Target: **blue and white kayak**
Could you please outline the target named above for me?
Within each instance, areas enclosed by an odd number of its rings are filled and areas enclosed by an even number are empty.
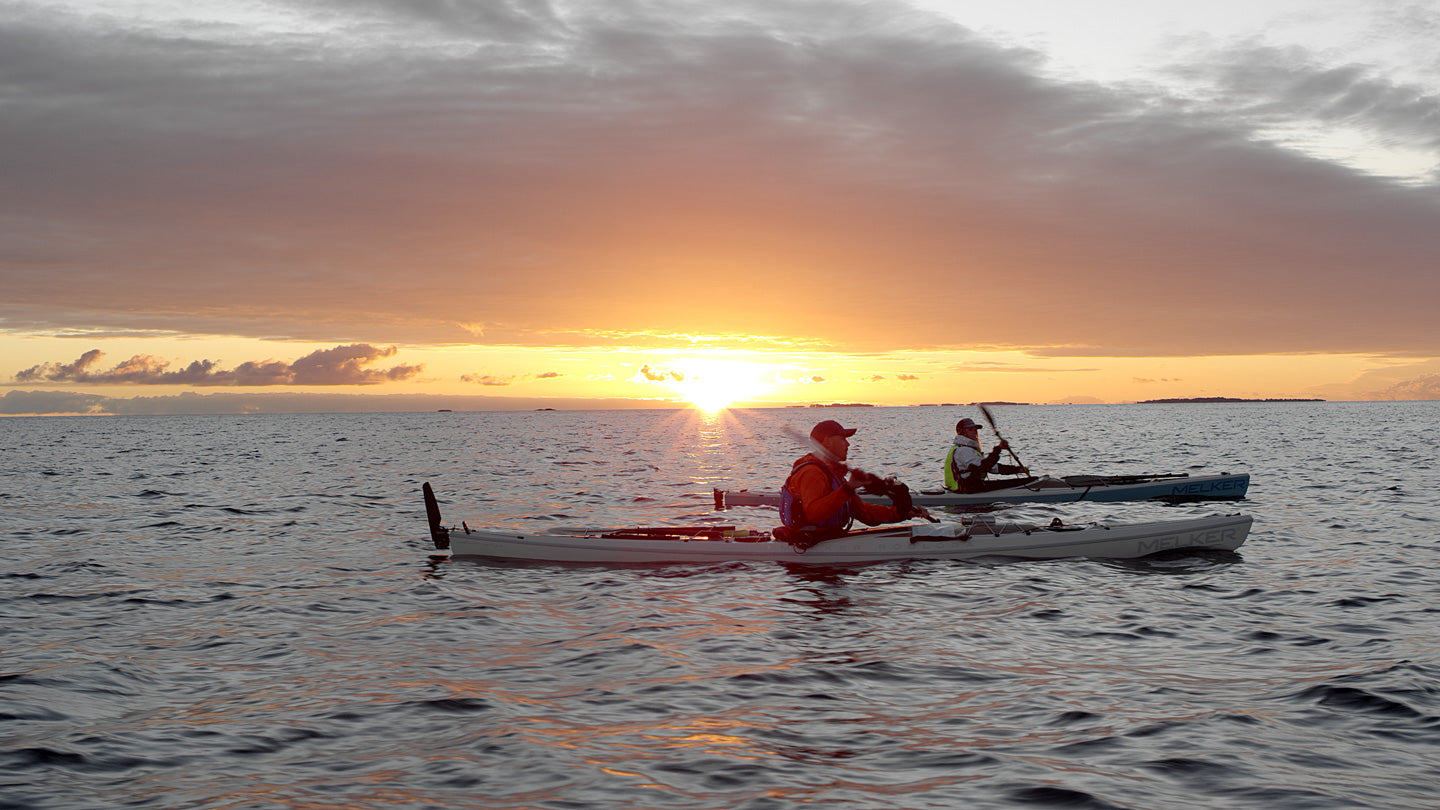
[[[960,493],[941,490],[912,491],[913,504],[927,507],[964,506],[1003,503],[1161,500],[1172,503],[1209,500],[1238,500],[1245,497],[1250,479],[1249,474],[1220,473],[1207,475],[1190,476],[1186,474],[1114,476],[1076,475],[1059,477],[1043,476],[1018,485],[977,493]],[[779,492],[739,490],[728,491],[716,489],[714,493],[716,509],[740,506],[779,506]],[[889,503],[883,496],[862,495],[867,499],[879,503]]]
[[[1213,515],[1180,520],[1127,524],[1029,524],[1000,520],[991,515],[964,516],[960,521],[863,529],[804,548],[778,539],[770,532],[719,526],[618,528],[550,528],[533,532],[444,527],[428,483],[424,487],[432,540],[437,549],[448,549],[453,557],[479,557],[515,560],[609,564],[646,563],[709,563],[743,561],[775,561],[822,565],[917,559],[1051,559],[1077,557],[1132,560],[1164,552],[1207,550],[1236,550],[1246,541],[1253,519],[1247,515]]]

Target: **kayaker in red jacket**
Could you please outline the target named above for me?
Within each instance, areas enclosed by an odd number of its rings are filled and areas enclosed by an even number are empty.
[[[848,459],[849,439],[857,430],[844,428],[835,420],[824,420],[811,429],[810,438],[817,446],[817,450],[796,460],[781,492],[781,516],[787,530],[812,534],[822,538],[838,536],[848,530],[854,519],[871,526],[902,521],[915,517],[930,517],[925,509],[908,505],[908,490],[906,494],[904,514],[898,507],[867,502],[858,495],[855,488],[883,483],[860,471],[852,471],[844,463]]]

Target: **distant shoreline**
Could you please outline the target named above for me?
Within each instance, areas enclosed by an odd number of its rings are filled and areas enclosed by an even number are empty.
[[[1139,401],[1135,404],[1164,404],[1187,403],[1280,403],[1303,402],[1323,402],[1327,400],[1321,399],[1287,398],[1271,398],[1257,399],[1222,397],[1197,397],[1195,398],[1169,398]]]
[[[121,398],[70,391],[12,391],[0,396],[0,420],[11,417],[207,415],[339,413],[393,413],[450,412],[454,414],[505,411],[684,410],[694,407],[677,401],[622,399],[501,397],[477,395],[385,394],[247,393],[186,394]],[[728,407],[733,410],[856,408],[905,408],[912,407],[965,408],[979,405],[1053,407],[1123,407],[1139,404],[1241,403],[1269,404],[1371,402],[1412,402],[1433,400],[1338,400],[1287,398],[1253,399],[1227,397],[1159,398],[1140,402],[1092,403],[1034,403],[990,400],[978,402],[932,402],[900,405],[861,403],[798,404],[741,402]]]

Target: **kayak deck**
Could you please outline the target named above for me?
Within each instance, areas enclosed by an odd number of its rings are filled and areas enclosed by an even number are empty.
[[[1187,474],[1119,476],[1076,475],[1060,477],[1043,476],[1025,484],[975,493],[963,493],[935,490],[911,492],[913,501],[917,506],[936,507],[1030,502],[1051,503],[1087,501],[1108,502],[1142,500],[1158,500],[1173,503],[1214,500],[1239,500],[1246,496],[1250,479],[1249,474],[1221,473],[1191,477]],[[740,506],[779,506],[779,492],[742,490],[730,491],[715,489],[713,493],[717,510]],[[880,503],[888,502],[882,496],[862,495],[867,500]]]

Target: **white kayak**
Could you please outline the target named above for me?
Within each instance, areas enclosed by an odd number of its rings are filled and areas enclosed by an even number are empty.
[[[998,503],[1161,500],[1171,503],[1208,500],[1237,500],[1245,497],[1250,479],[1248,474],[1219,473],[1208,475],[1191,476],[1187,474],[1114,476],[1078,475],[1058,477],[1042,476],[1018,485],[977,493],[960,493],[941,490],[911,491],[914,505],[929,507],[980,505]],[[779,506],[780,494],[774,491],[727,491],[713,490],[717,510],[740,506]],[[866,499],[879,503],[889,503],[884,496],[863,495]]]
[[[778,561],[811,564],[840,564],[911,559],[966,559],[981,558],[1051,559],[1073,557],[1134,559],[1164,552],[1206,550],[1234,550],[1245,542],[1253,520],[1249,515],[1216,515],[1169,521],[1110,525],[1028,524],[998,520],[992,515],[967,516],[958,522],[863,529],[804,548],[777,539],[769,532],[714,526],[644,528],[558,528],[529,532],[443,527],[429,483],[424,486],[432,539],[437,548],[450,550],[452,556],[501,558],[515,560],[591,563],[705,563],[743,561]]]

